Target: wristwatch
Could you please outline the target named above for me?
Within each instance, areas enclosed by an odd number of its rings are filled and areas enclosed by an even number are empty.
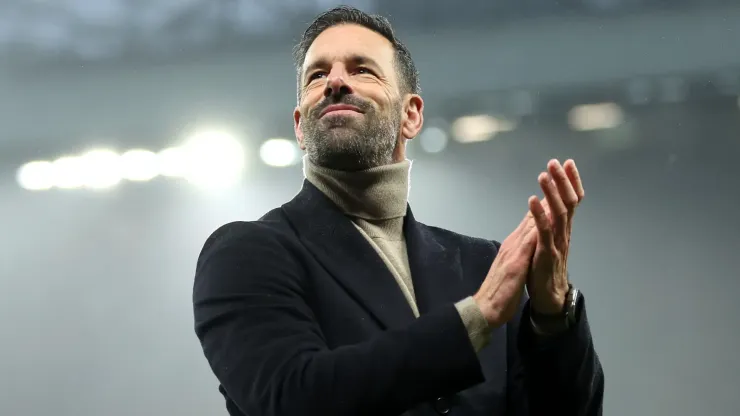
[[[569,290],[566,296],[566,300],[562,312],[557,314],[540,314],[536,312],[530,307],[530,314],[531,322],[535,332],[545,335],[553,335],[571,328],[577,323],[578,317],[579,307],[582,297],[580,290],[569,284]]]

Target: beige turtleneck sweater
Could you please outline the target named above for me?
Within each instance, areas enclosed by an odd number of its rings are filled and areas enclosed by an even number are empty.
[[[314,185],[341,209],[352,221],[358,231],[368,242],[378,254],[391,272],[416,317],[420,315],[416,302],[403,229],[404,219],[406,214],[409,189],[409,176],[411,164],[410,160],[357,172],[346,172],[327,169],[313,164],[305,155],[304,160],[304,173],[308,181]],[[460,301],[455,305],[468,332],[472,344],[476,351],[480,351],[489,342],[491,330],[480,309],[471,296]]]

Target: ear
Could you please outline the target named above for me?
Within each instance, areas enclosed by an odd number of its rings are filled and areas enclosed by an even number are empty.
[[[299,107],[296,107],[293,114],[294,120],[294,130],[297,141],[299,145],[300,149],[305,151],[304,137],[301,124],[302,118],[301,112]]]
[[[401,128],[401,135],[404,139],[409,140],[417,136],[423,127],[423,108],[424,104],[423,99],[418,95],[412,94],[407,96],[406,103],[404,107],[404,115]]]

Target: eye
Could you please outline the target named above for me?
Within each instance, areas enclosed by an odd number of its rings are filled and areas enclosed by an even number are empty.
[[[326,73],[322,71],[318,71],[313,73],[308,77],[308,81],[310,82],[320,78],[326,76]]]
[[[374,72],[371,70],[365,67],[358,67],[355,72],[358,74],[367,74],[374,75]]]

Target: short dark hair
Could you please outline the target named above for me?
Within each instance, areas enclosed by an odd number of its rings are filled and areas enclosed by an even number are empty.
[[[305,31],[293,51],[294,59],[298,75],[298,98],[300,102],[302,68],[308,50],[317,37],[326,30],[332,27],[347,24],[355,24],[371,30],[381,35],[392,43],[395,53],[395,64],[401,83],[400,87],[403,93],[419,94],[421,91],[418,72],[409,50],[396,36],[390,23],[385,17],[378,15],[371,15],[351,6],[338,6],[317,16]]]

